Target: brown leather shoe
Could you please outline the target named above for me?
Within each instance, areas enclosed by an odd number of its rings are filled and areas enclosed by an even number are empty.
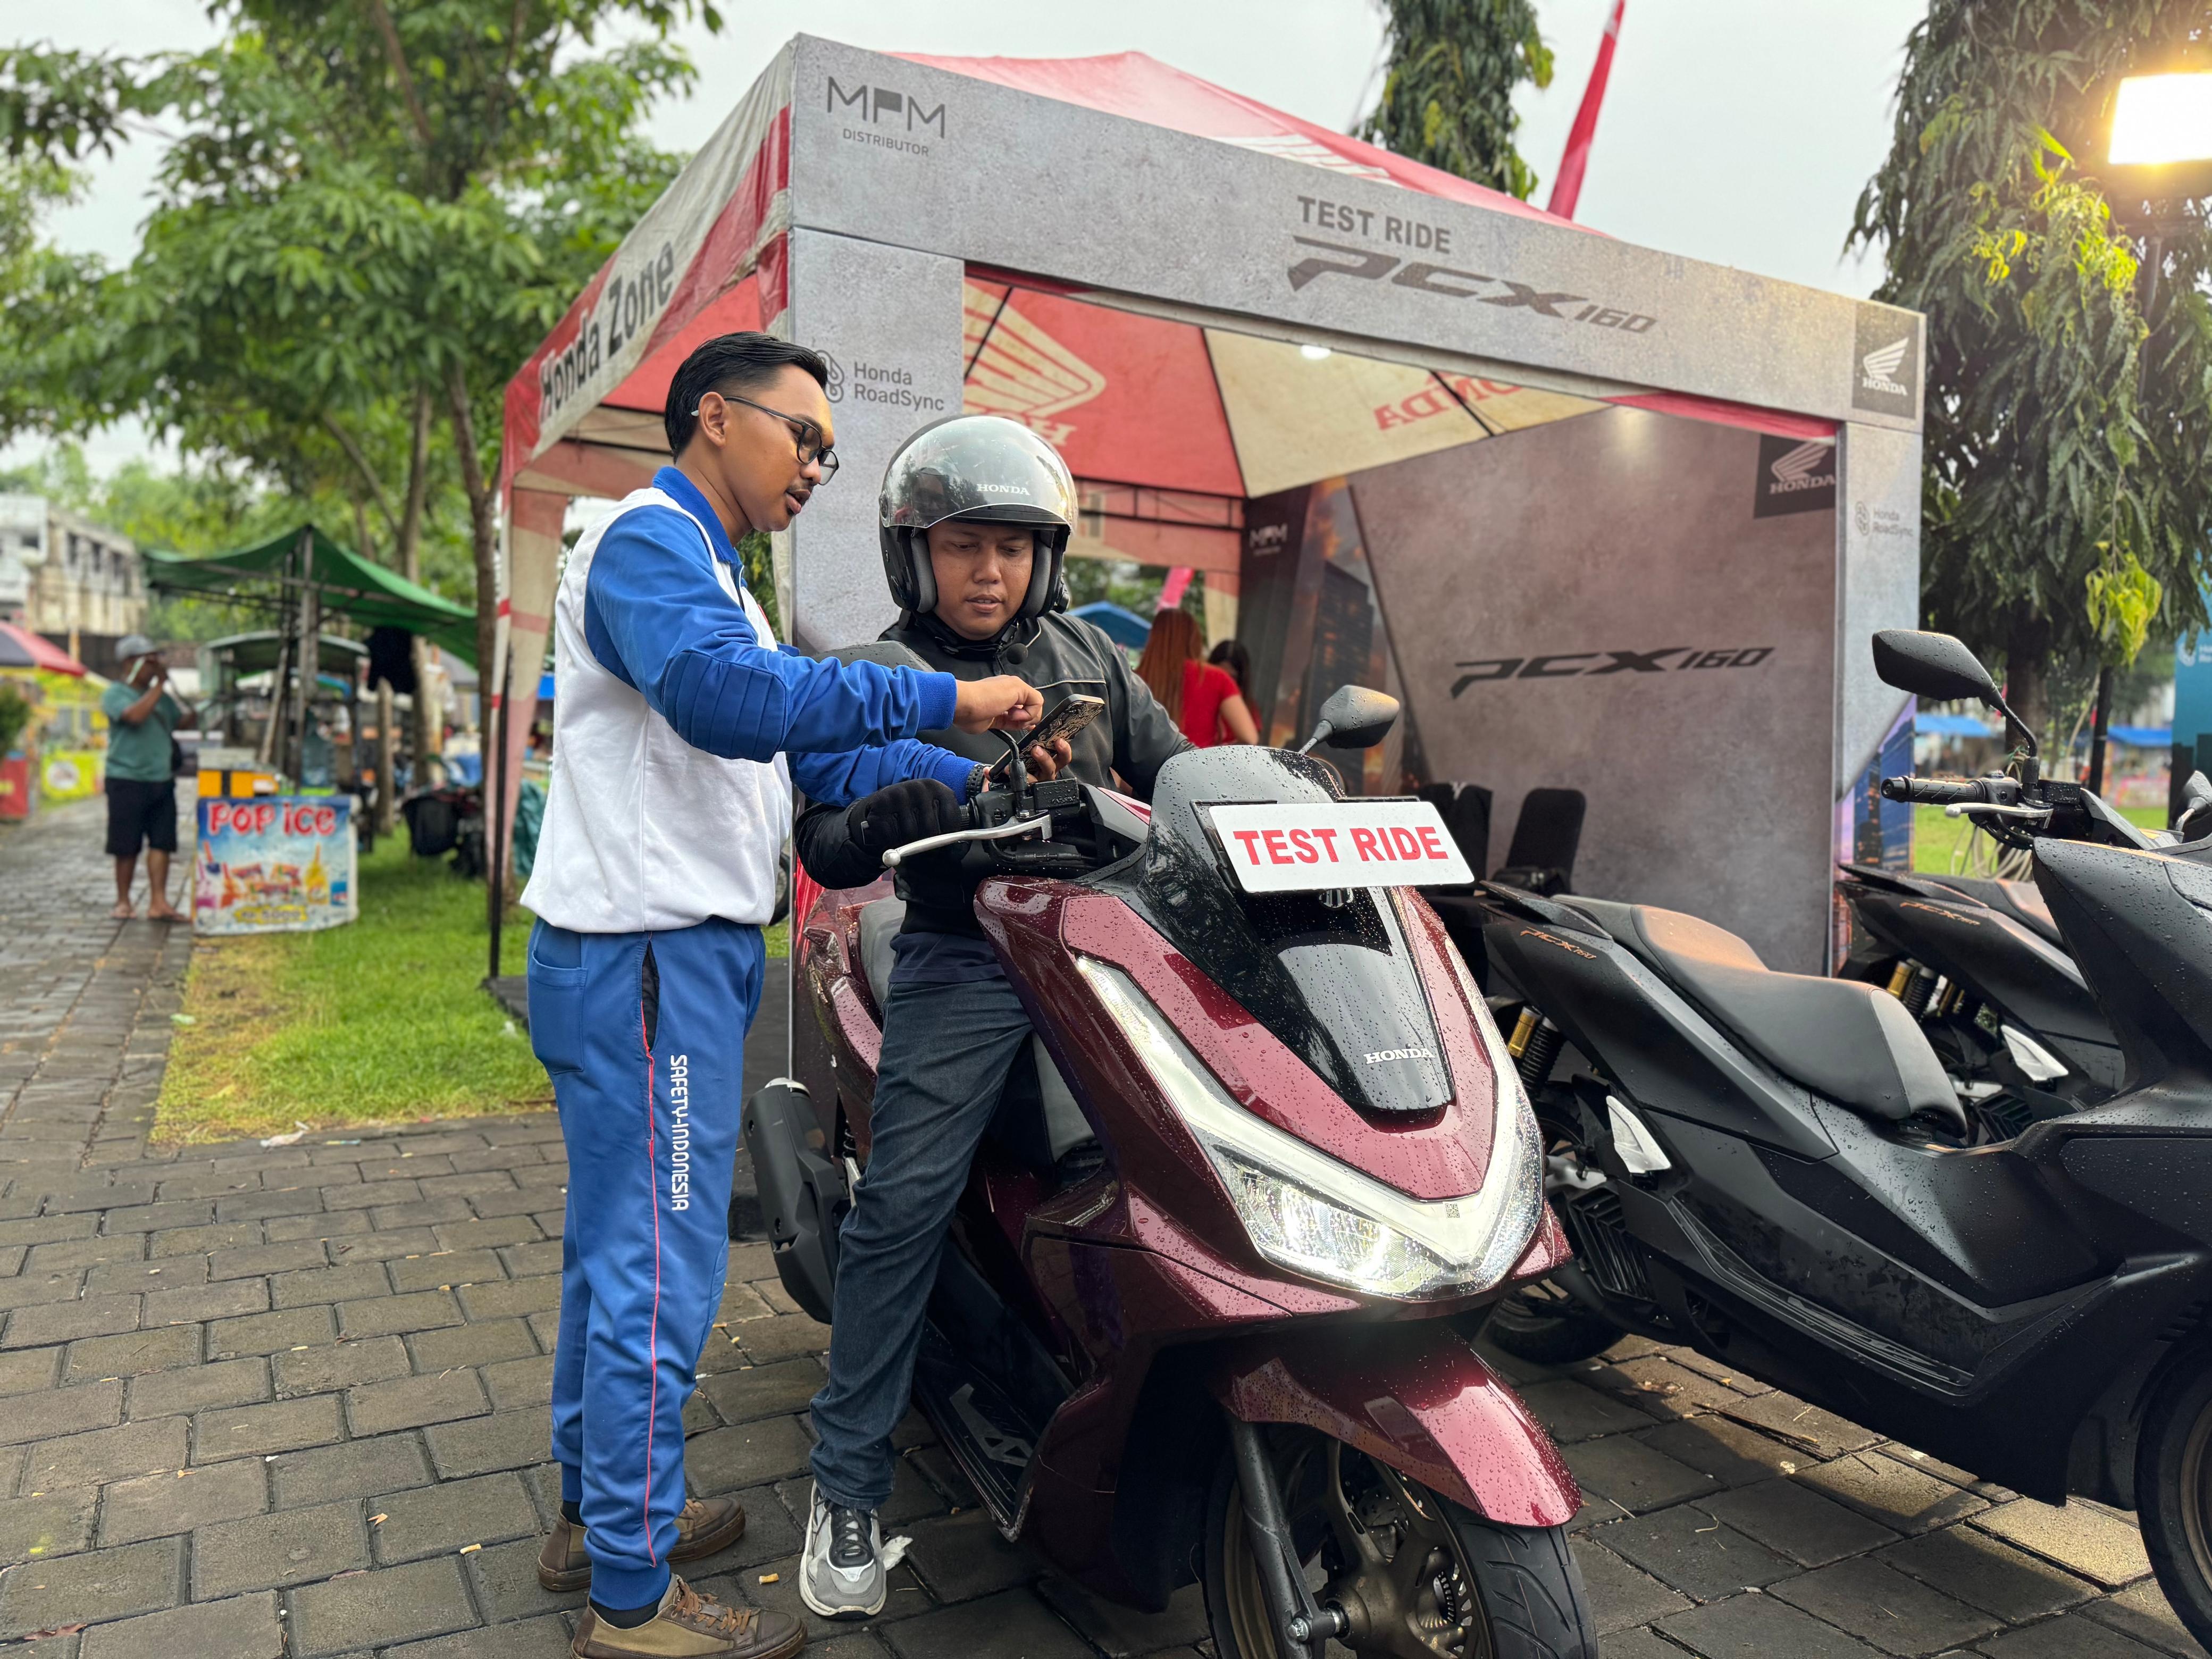
[[[578,1659],[789,1659],[804,1647],[807,1638],[804,1625],[788,1614],[745,1607],[731,1607],[701,1595],[678,1577],[673,1577],[658,1614],[642,1626],[623,1631],[601,1621],[588,1604],[580,1615],[571,1653]]]
[[[736,1543],[744,1534],[747,1520],[742,1504],[734,1498],[689,1499],[678,1520],[678,1542],[668,1553],[671,1562],[695,1560],[715,1554]],[[549,1591],[564,1593],[588,1588],[592,1573],[586,1547],[586,1528],[558,1516],[542,1549],[538,1565],[538,1582]]]

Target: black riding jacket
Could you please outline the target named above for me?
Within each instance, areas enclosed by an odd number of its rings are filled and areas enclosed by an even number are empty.
[[[1014,673],[1040,690],[1047,711],[1067,695],[1079,693],[1104,698],[1108,710],[1071,740],[1073,760],[1059,775],[1113,787],[1116,772],[1131,793],[1148,800],[1161,765],[1190,745],[1113,641],[1091,623],[1058,611],[1031,619],[1017,619],[988,641],[965,640],[933,617],[906,614],[881,636],[912,648],[931,668],[969,681]],[[931,855],[896,872],[896,890],[908,903],[902,932],[981,935],[972,905],[977,877],[964,873],[954,858]],[[808,873],[827,888],[865,886],[882,872],[880,861],[849,842],[845,808],[815,805],[800,816],[794,834],[795,850]],[[925,740],[981,762],[995,761],[1006,753],[1006,744],[994,733],[971,734],[951,729],[921,733]]]

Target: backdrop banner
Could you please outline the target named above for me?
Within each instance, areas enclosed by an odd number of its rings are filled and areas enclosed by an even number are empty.
[[[1758,516],[1771,469],[1755,432],[1617,408],[1354,476],[1352,483],[1382,609],[1431,777],[1491,788],[1494,824],[1512,825],[1530,788],[1574,787],[1588,797],[1574,890],[1686,911],[1743,934],[1773,968],[1825,972],[1836,702],[1836,531],[1832,510]]]

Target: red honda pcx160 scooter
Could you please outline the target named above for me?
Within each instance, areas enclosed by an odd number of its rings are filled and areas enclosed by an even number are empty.
[[[1230,746],[1182,754],[1162,769],[1151,808],[1067,779],[979,794],[967,830],[893,852],[885,862],[964,841],[956,856],[988,861],[975,908],[1036,1027],[1035,1085],[1018,1073],[975,1164],[939,1267],[915,1380],[915,1399],[1000,1526],[1104,1597],[1157,1611],[1177,1587],[1200,1578],[1220,1659],[1318,1659],[1331,1639],[1359,1654],[1480,1659],[1595,1659],[1596,1633],[1564,1533],[1579,1496],[1543,1428],[1469,1346],[1486,1303],[1566,1258],[1565,1237],[1541,1195],[1542,1154],[1515,1066],[1439,921],[1411,886],[1243,891],[1210,813],[1227,804],[1346,814],[1332,768],[1300,752]],[[747,1103],[744,1129],[783,1284],[815,1318],[829,1319],[839,1221],[868,1194],[865,1176],[885,981],[902,907],[883,884],[820,896],[795,938],[794,1070]],[[1370,747],[1395,720],[1395,700],[1352,686],[1328,700],[1316,738]]]

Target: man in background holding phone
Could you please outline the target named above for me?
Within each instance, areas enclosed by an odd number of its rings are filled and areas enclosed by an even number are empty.
[[[109,811],[106,849],[115,864],[116,899],[112,915],[127,921],[136,914],[131,891],[141,847],[147,854],[150,921],[184,921],[167,899],[170,860],[178,849],[173,735],[192,712],[169,692],[167,670],[152,640],[134,633],[118,641],[117,656],[123,677],[103,692],[100,708],[110,724],[104,787]]]
[[[889,982],[864,1194],[842,1231],[828,1383],[813,1401],[815,1487],[801,1568],[802,1599],[823,1617],[866,1618],[884,1607],[887,1577],[876,1512],[891,1492],[891,1431],[907,1410],[922,1320],[944,1237],[974,1154],[1033,1035],[1028,1018],[974,914],[975,874],[963,872],[957,847],[902,864],[896,887],[907,907]],[[961,416],[922,428],[892,459],[880,499],[881,550],[900,619],[883,635],[962,681],[1012,672],[1039,689],[1048,712],[1073,695],[1100,699],[1105,707],[1072,737],[1026,757],[1033,778],[1064,774],[1148,798],[1161,765],[1189,745],[1115,645],[1093,625],[1066,615],[1060,567],[1078,509],[1072,475],[1056,450],[1024,425],[996,416]],[[810,875],[831,889],[865,884],[880,874],[885,849],[965,826],[951,789],[933,779],[893,785],[846,808],[813,806],[799,820],[794,842]],[[1007,750],[995,737],[939,731],[924,738],[977,761],[977,778]],[[1083,1179],[1098,1167],[1096,1143],[1085,1141],[1060,1158],[1062,1182]]]

